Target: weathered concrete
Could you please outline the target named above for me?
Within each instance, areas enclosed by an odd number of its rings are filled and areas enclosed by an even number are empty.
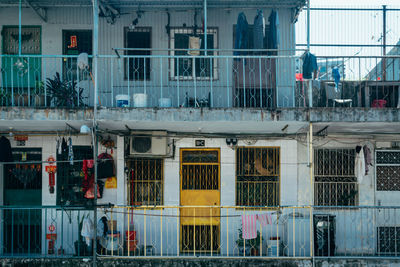
[[[97,266],[102,267],[127,266],[154,267],[152,266],[180,267],[185,267],[189,266],[204,267],[235,266],[261,266],[284,267],[309,267],[313,266],[312,260],[271,259],[254,259],[250,258],[244,259],[210,259],[176,258],[156,259],[158,258],[146,259],[132,259],[99,259]],[[67,259],[0,259],[0,265],[4,267],[17,267],[21,266],[42,267],[64,266],[77,267],[91,267],[92,263],[91,259]],[[362,266],[379,267],[391,267],[400,266],[400,259],[396,260],[392,259],[369,259],[366,258],[362,259],[314,259],[314,267],[358,267]]]

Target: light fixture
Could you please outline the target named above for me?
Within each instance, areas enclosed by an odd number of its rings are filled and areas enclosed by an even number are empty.
[[[86,134],[90,133],[91,129],[86,125],[82,125],[80,129],[80,133],[82,134]]]

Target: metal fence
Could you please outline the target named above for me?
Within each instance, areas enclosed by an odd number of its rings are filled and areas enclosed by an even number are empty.
[[[281,107],[309,107],[311,102],[313,107],[340,106],[365,107],[399,107],[400,56],[336,57],[319,57],[318,62],[318,78],[311,81],[296,77],[296,73],[302,73],[302,60],[295,56],[248,55],[244,56],[221,55],[203,56],[179,56],[165,55],[131,56],[103,56],[99,58],[99,96],[97,100],[100,106],[108,107],[165,108],[262,108],[273,109]],[[89,61],[89,67],[82,70],[78,66],[76,56],[25,56],[21,57],[1,55],[0,106],[57,107],[78,108],[87,106],[92,107],[94,103],[93,80]],[[331,72],[337,67],[340,78],[335,82]],[[312,101],[308,94],[312,87]]]
[[[274,258],[351,257],[398,257],[400,253],[400,207],[351,206],[279,207],[273,209],[261,207],[193,206],[144,206],[138,207],[130,206],[122,207],[112,206],[99,209],[97,240],[98,255],[106,257],[247,257]],[[56,207],[19,208],[2,206],[0,210],[0,257],[92,257],[93,239],[92,225],[93,215],[92,210],[79,209],[73,210]],[[103,223],[101,217],[105,217],[108,221]],[[87,239],[81,233],[89,233]]]

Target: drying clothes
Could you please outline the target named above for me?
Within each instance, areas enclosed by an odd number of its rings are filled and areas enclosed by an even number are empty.
[[[6,137],[2,136],[0,138],[0,162],[13,162],[13,158],[12,153],[10,141],[6,138]]]
[[[69,137],[68,142],[68,160],[70,161],[70,165],[73,165],[74,163],[74,157],[73,152],[72,139],[73,138]]]
[[[64,137],[62,138],[61,147],[61,152],[63,159],[66,159],[68,154],[68,145]]]
[[[189,49],[193,49],[194,50],[189,50],[188,53],[189,55],[196,56],[200,55],[200,50],[201,41],[199,37],[191,36],[189,38]]]
[[[365,175],[368,175],[369,170],[369,166],[373,166],[372,163],[371,152],[367,145],[364,145],[363,148],[365,164]]]
[[[86,217],[83,221],[82,225],[81,236],[85,238],[85,241],[88,246],[92,245],[91,244],[91,240],[93,239],[94,235],[94,226],[92,220],[88,217]]]
[[[267,226],[268,224],[272,224],[272,218],[270,213],[267,213],[263,214],[259,214],[255,216],[257,216],[257,220],[259,221],[262,226]]]
[[[361,184],[363,180],[365,172],[365,163],[364,154],[363,150],[361,146],[357,146],[356,149],[355,168],[355,175],[357,178],[358,183],[360,183]]]
[[[238,49],[248,49],[248,23],[245,15],[242,11],[238,16],[236,28],[235,47],[234,55],[241,55],[246,54],[246,52],[240,51],[235,50]]]
[[[312,79],[312,75],[313,73],[315,74],[318,69],[317,60],[316,56],[308,52],[303,56],[303,78],[306,79]],[[316,75],[314,75],[314,78],[316,78]]]
[[[268,19],[270,27],[268,39],[268,48],[271,49],[278,49],[279,42],[280,37],[279,30],[279,20],[278,13],[274,10],[272,10],[270,15]]]
[[[332,70],[332,77],[334,78],[335,86],[336,91],[337,91],[339,84],[341,76],[338,68],[336,67],[335,66]]]
[[[246,240],[247,239],[253,239],[257,237],[257,228],[256,230],[257,224],[256,225],[257,219],[257,215],[242,215],[242,238]]]
[[[107,225],[108,220],[106,216],[103,216],[98,222],[97,232],[97,236],[100,237],[106,237],[106,236],[108,232],[108,223]]]
[[[263,49],[264,47],[265,27],[265,21],[262,10],[258,10],[257,13],[256,17],[254,18],[253,35],[253,48],[256,49]]]

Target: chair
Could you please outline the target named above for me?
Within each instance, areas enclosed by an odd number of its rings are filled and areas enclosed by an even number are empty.
[[[330,100],[332,100],[333,106],[334,107],[336,107],[336,104],[349,104],[349,107],[352,107],[352,99],[346,99],[342,98],[342,94],[343,86],[341,83],[339,84],[338,89],[335,89],[335,83],[333,82],[329,82],[325,83],[326,103],[326,107],[328,107],[329,101]]]

